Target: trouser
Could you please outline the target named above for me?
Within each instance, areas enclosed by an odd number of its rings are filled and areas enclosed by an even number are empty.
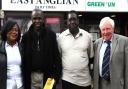
[[[32,72],[31,77],[31,89],[43,89],[44,86],[47,80],[48,76],[41,72]],[[54,85],[52,89],[56,89],[56,85]]]
[[[24,89],[23,84],[22,86],[18,88],[16,84],[16,81],[11,81],[13,80],[9,79],[7,81],[7,88],[5,89]]]
[[[15,86],[9,88],[9,89],[24,89],[24,87],[23,86],[19,88],[17,88],[16,84]],[[7,88],[7,89],[8,89],[8,88]]]
[[[66,81],[62,80],[62,89],[91,89],[91,85],[87,86],[83,87],[85,86],[79,86]]]
[[[32,72],[31,77],[31,89],[43,89],[43,73],[39,72]]]
[[[17,88],[20,89],[24,89],[24,87],[19,87],[21,88]]]

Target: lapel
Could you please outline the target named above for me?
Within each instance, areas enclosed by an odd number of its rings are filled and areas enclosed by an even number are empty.
[[[5,41],[2,41],[0,45],[0,53],[6,54],[5,45]]]
[[[114,33],[112,40],[112,45],[111,50],[110,61],[112,60],[112,57],[115,50],[117,46],[118,42],[118,36],[115,34]]]
[[[21,58],[22,59],[23,59],[22,56],[23,58],[23,53],[22,48],[20,43],[18,41],[18,47],[20,52]]]
[[[103,41],[102,38],[99,40],[98,46],[97,50],[98,48],[97,53],[98,53],[97,58],[97,62],[99,66],[99,62],[100,56],[99,58],[100,54],[100,51],[102,44]]]

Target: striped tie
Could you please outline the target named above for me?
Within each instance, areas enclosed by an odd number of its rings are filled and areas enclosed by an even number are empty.
[[[107,44],[107,46],[104,54],[102,68],[102,78],[106,80],[110,80],[110,76],[109,65],[110,56],[111,46],[110,45],[111,41],[105,41]]]

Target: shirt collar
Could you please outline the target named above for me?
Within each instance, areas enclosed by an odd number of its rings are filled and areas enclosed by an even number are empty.
[[[79,28],[79,31],[77,35],[75,36],[78,37],[83,35],[81,30]],[[70,29],[68,29],[65,35],[65,36],[72,35],[69,30]]]
[[[7,43],[7,42],[6,40],[5,47],[7,47],[11,45]],[[18,42],[17,41],[15,45],[14,43],[14,46],[18,46]]]
[[[106,41],[107,40],[103,40],[104,44]],[[112,38],[110,41],[112,42]]]
[[[103,40],[104,44],[106,40],[104,38]],[[112,38],[110,40],[112,43],[113,35]]]

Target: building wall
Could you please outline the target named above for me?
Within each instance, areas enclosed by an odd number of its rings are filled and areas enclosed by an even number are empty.
[[[116,17],[112,17],[112,19],[114,19],[115,23],[115,32],[122,35],[128,36],[128,17],[127,19],[128,13],[113,13],[108,12],[104,13],[98,12],[80,12],[78,13],[82,15],[82,16],[79,17],[80,28],[82,28],[89,32],[93,35],[94,39],[95,40],[100,37],[100,33],[99,26],[98,26],[101,19],[102,18],[106,16],[107,16],[111,17],[114,14],[116,15]],[[4,22],[5,20],[5,22],[10,19],[16,20],[20,26],[22,31],[22,33],[23,33],[28,30],[29,26],[31,22],[30,23],[31,19],[31,12],[27,11],[26,12],[16,11],[6,11],[5,14]],[[67,28],[67,12],[50,12],[46,11],[44,12],[45,14],[45,21],[46,23],[46,19],[56,18],[59,19],[59,23],[56,24],[54,23],[47,24],[47,26],[48,26],[57,33],[61,33],[63,31]]]

